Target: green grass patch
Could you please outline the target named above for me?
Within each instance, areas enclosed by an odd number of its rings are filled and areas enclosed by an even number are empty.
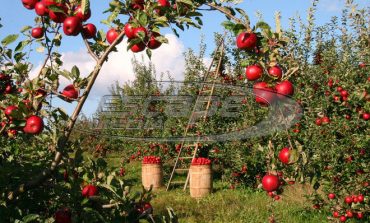
[[[267,222],[272,212],[277,222],[292,223],[312,223],[327,222],[327,213],[320,212],[311,208],[312,204],[306,201],[303,195],[308,188],[299,185],[291,186],[287,186],[279,201],[273,201],[262,191],[254,191],[248,188],[238,188],[234,190],[228,189],[228,183],[217,180],[214,184],[214,193],[202,199],[195,199],[190,197],[189,190],[183,192],[182,188],[173,189],[165,192],[165,188],[153,192],[155,196],[152,202],[155,216],[167,215],[167,207],[172,207],[181,223],[228,223],[233,222],[252,223]],[[125,179],[132,187],[133,192],[141,190],[141,162],[133,162],[125,165],[126,172]],[[107,162],[113,166],[120,163],[116,158],[111,158],[107,157]]]

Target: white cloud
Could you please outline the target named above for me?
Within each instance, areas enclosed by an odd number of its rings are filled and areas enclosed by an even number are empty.
[[[108,93],[108,88],[116,81],[123,83],[134,78],[132,60],[135,56],[139,60],[144,59],[144,62],[149,63],[149,58],[147,57],[145,52],[135,54],[130,51],[126,51],[127,43],[128,42],[125,41],[117,46],[118,52],[114,52],[109,56],[109,60],[104,65],[94,86],[92,97],[99,97],[107,93]],[[169,39],[169,44],[164,44],[159,48],[153,51],[151,63],[152,62],[155,66],[157,73],[165,72],[169,71],[176,79],[182,79],[182,76],[185,64],[183,55],[184,49],[183,43],[173,34],[168,34],[165,36]],[[87,74],[93,70],[95,63],[87,53],[86,51],[81,50],[77,52],[67,52],[62,54],[62,59],[64,62],[64,68],[68,70],[72,68],[75,65],[79,67],[82,74]]]
[[[127,81],[134,79],[132,60],[135,56],[139,61],[143,58],[145,63],[149,64],[149,59],[146,55],[145,51],[140,53],[135,54],[126,50],[127,46],[127,42],[125,40],[117,46],[118,52],[114,52],[110,54],[108,62],[105,63],[98,77],[87,102],[89,105],[85,113],[91,114],[92,113],[91,109],[95,109],[101,97],[102,96],[109,93],[109,87],[117,81],[122,84]],[[169,71],[175,80],[182,80],[185,63],[183,55],[185,48],[182,42],[173,34],[167,34],[166,37],[169,41],[169,44],[164,44],[159,48],[152,51],[152,58],[151,62],[155,65],[156,70],[158,74]],[[75,65],[79,68],[82,76],[87,76],[94,68],[95,62],[87,52],[88,51],[80,49],[79,51],[67,52],[62,53],[63,69],[70,70]],[[40,69],[41,65],[40,65],[34,69],[30,77],[35,76],[36,72]],[[61,82],[61,88],[70,83],[64,79]],[[67,110],[70,111],[72,106],[67,105]],[[62,107],[65,107],[64,102]]]

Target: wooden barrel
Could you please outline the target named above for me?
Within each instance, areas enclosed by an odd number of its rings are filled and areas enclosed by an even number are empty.
[[[162,165],[160,164],[142,164],[142,183],[145,189],[149,189],[151,185],[153,186],[153,190],[157,189],[163,186],[163,176]]]
[[[190,170],[190,193],[191,197],[196,198],[200,198],[205,196],[211,193],[212,191],[212,172],[211,165],[191,165]]]

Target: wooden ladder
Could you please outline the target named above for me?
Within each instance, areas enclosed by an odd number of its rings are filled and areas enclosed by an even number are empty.
[[[224,52],[224,39],[222,38],[216,49],[210,65],[208,69],[206,74],[203,79],[202,85],[198,94],[191,114],[186,127],[184,131],[183,138],[186,138],[192,125],[202,116],[204,122],[206,120],[211,103],[212,96],[214,92],[217,78],[220,76],[220,68],[222,63],[222,59]],[[190,177],[189,170],[192,160],[196,157],[199,147],[199,142],[200,136],[198,136],[196,140],[192,143],[186,143],[185,145],[185,140],[182,140],[180,144],[180,148],[176,158],[174,166],[171,173],[170,178],[168,182],[166,190],[168,191],[172,185],[179,185],[184,184],[183,190],[186,190]],[[221,49],[219,60],[216,67],[215,74],[211,81],[212,87],[208,88],[209,83],[207,81],[210,75],[212,67],[215,62],[217,54]],[[174,174],[180,172],[187,172],[187,176],[186,181],[173,181]],[[184,169],[182,168],[178,168],[179,164],[179,160],[190,160],[189,168]],[[184,148],[188,148],[193,147],[192,156],[182,156]],[[204,102],[208,102],[204,111],[197,111],[199,105]],[[203,101],[205,95],[203,94],[208,94],[208,99]]]

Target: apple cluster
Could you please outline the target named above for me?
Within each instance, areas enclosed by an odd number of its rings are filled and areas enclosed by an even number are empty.
[[[22,93],[23,89],[14,85],[14,81],[11,76],[0,72],[0,99],[4,101],[5,107],[0,107],[1,112],[0,113],[2,118],[0,121],[0,132],[6,136],[10,138],[14,138],[21,132],[34,135],[42,132],[44,128],[44,124],[43,119],[39,116],[34,114],[41,108],[39,107],[35,110],[30,100],[26,99],[22,100],[19,104],[13,104],[8,99],[7,95],[17,95]],[[41,91],[35,93],[36,96],[43,96]]]
[[[159,48],[162,44],[162,42],[158,41],[159,33],[153,31],[148,27],[144,27],[137,24],[131,16],[129,20],[124,26],[123,29],[116,28],[112,28],[107,32],[106,37],[107,42],[111,44],[118,38],[119,34],[123,32],[127,38],[129,42],[134,41],[130,46],[130,50],[135,53],[143,51],[147,48],[153,50]],[[156,14],[163,14],[164,11],[170,8],[170,3],[166,0],[158,0],[158,9],[156,9]],[[144,0],[134,0],[131,5],[131,9],[135,11],[138,10],[145,10]]]
[[[10,76],[6,75],[7,74],[0,73],[0,95],[7,94],[11,94],[15,89],[14,83]]]
[[[362,219],[364,218],[364,214],[361,212],[354,212],[353,210],[349,209],[344,211],[342,210],[334,210],[332,214],[334,218],[340,218],[338,219],[342,222],[346,222],[346,220],[352,218],[356,217],[358,219]],[[353,204],[357,204],[364,203],[365,198],[364,195],[360,194],[358,195],[349,195],[344,198],[344,203],[350,206]],[[333,193],[329,193],[328,195],[328,199],[331,200],[332,200],[336,199],[336,195]]]
[[[152,214],[153,213],[153,209],[152,205],[148,202],[139,202],[134,205],[135,210],[137,213],[137,214],[141,215],[145,215]]]
[[[161,162],[161,158],[156,156],[145,156],[144,158],[143,156],[142,164],[160,164]]]
[[[194,158],[192,161],[191,165],[209,165],[211,164],[211,160],[207,158],[201,157],[197,157],[199,158]]]
[[[336,80],[335,83],[332,78],[329,78],[327,84],[329,88],[325,93],[326,96],[332,96],[332,100],[334,103],[343,105],[348,108],[351,108],[350,103],[350,90],[346,89],[339,85],[338,84],[336,88],[333,87],[340,81]],[[370,113],[366,111],[362,108],[357,106],[356,111],[358,113],[359,117],[366,121],[370,119]],[[362,94],[363,101],[364,100],[368,102],[370,101],[370,96],[365,89]],[[350,121],[352,118],[350,114],[345,114],[345,118]],[[322,119],[322,123],[319,119],[316,119],[316,125],[322,125],[320,124],[325,122]],[[335,88],[333,89],[335,90],[330,90],[330,89]],[[328,124],[330,121],[329,119]]]
[[[47,0],[22,0],[23,6],[30,10],[35,10],[36,15],[47,17],[54,22],[63,24],[63,31],[65,35],[70,36],[76,36],[82,33],[83,37],[87,39],[94,38],[96,34],[97,30],[95,25],[91,23],[83,24],[85,22],[91,17],[91,13],[90,9],[86,9],[84,12],[83,9],[80,5],[75,5],[71,3],[65,1]],[[37,39],[42,38],[45,32],[44,27],[34,27],[31,32],[31,36]]]
[[[268,68],[268,76],[275,80],[280,81],[273,85],[263,81],[256,82],[253,86],[253,90],[255,95],[256,102],[262,105],[267,105],[273,103],[277,99],[282,98],[286,96],[292,96],[294,93],[294,86],[290,81],[286,80],[281,81],[283,75],[283,71],[281,67],[277,65],[275,65]],[[251,32],[241,32],[236,39],[236,44],[239,49],[257,53],[259,53],[258,46],[258,37],[255,33]],[[256,81],[262,79],[263,75],[265,72],[263,68],[260,64],[254,64],[246,67],[245,73],[247,81]]]

